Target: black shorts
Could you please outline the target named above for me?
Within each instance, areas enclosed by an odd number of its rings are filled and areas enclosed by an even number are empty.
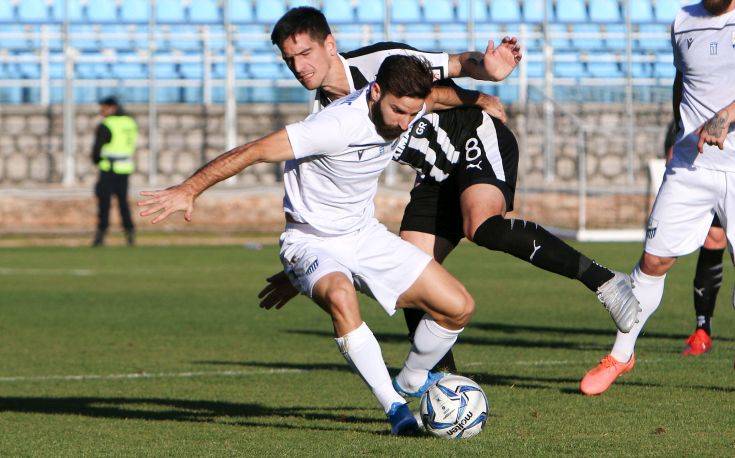
[[[429,179],[418,182],[411,192],[411,198],[405,210],[401,225],[401,231],[414,231],[432,234],[446,239],[455,245],[464,237],[463,222],[460,201],[460,196],[464,190],[475,184],[489,184],[499,188],[505,199],[506,211],[511,211],[513,206],[519,156],[517,141],[511,131],[498,120],[493,119],[497,134],[498,146],[469,141],[463,143],[464,149],[460,151],[460,159],[446,180],[439,182]]]
[[[716,214],[713,219],[711,227],[723,228],[722,224],[718,216]]]

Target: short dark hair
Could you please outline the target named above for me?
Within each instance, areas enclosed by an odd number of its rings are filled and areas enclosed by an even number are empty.
[[[286,39],[300,33],[307,33],[312,39],[322,42],[331,34],[331,30],[329,26],[326,18],[322,12],[312,7],[304,6],[289,9],[276,23],[271,34],[271,39],[272,43],[280,48]]]
[[[408,55],[391,55],[384,60],[380,67],[376,76],[376,81],[383,93],[390,93],[397,97],[408,97],[425,99],[431,91],[433,82],[433,74],[429,63],[426,59]]]
[[[101,99],[98,104],[100,105],[111,106],[119,106],[119,102],[115,96],[108,96]]]

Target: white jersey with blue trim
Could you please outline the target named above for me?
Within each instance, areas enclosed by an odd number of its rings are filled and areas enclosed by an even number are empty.
[[[672,26],[672,43],[674,50],[674,64],[683,77],[682,100],[679,109],[681,123],[674,148],[674,161],[710,169],[735,172],[735,123],[731,124],[724,151],[720,151],[717,146],[705,145],[703,154],[698,154],[697,147],[699,139],[696,133],[701,126],[723,108],[735,101],[735,11],[718,16],[712,16],[701,3],[681,8]]]

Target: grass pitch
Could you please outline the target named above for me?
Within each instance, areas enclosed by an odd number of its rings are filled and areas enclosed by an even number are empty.
[[[275,246],[252,252],[242,247],[36,248],[0,249],[0,456],[160,455],[261,455],[403,455],[407,456],[542,455],[732,455],[735,451],[733,360],[735,353],[735,320],[729,304],[732,273],[728,267],[714,322],[715,344],[712,353],[693,359],[678,355],[693,326],[691,286],[695,257],[683,258],[669,275],[664,302],[638,343],[638,366],[601,397],[587,398],[577,393],[578,379],[609,350],[614,334],[612,321],[594,296],[578,283],[545,273],[510,257],[463,244],[447,261],[447,268],[466,284],[478,303],[477,314],[455,348],[460,371],[482,384],[491,403],[490,419],[483,434],[467,441],[451,442],[428,438],[394,438],[387,435],[388,425],[370,393],[349,370],[333,342],[328,317],[305,298],[298,298],[280,311],[259,310],[256,297],[266,276],[280,268]],[[408,349],[402,316],[387,317],[378,305],[363,297],[363,316],[377,335],[390,368],[398,369]],[[585,244],[578,247],[605,264],[628,272],[639,254],[640,244]]]

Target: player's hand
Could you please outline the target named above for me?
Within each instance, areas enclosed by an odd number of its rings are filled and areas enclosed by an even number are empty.
[[[698,129],[697,134],[699,136],[698,149],[699,154],[703,153],[704,144],[711,145],[716,145],[720,150],[724,150],[724,144],[729,131],[729,127],[733,120],[732,117],[727,110],[722,110],[706,122]]]
[[[482,110],[488,114],[500,120],[504,123],[508,122],[507,121],[507,116],[505,112],[505,108],[499,97],[493,96],[492,95],[482,94],[478,103]]]
[[[140,217],[146,217],[158,213],[151,221],[154,224],[165,219],[173,213],[180,211],[184,211],[184,218],[187,222],[191,221],[193,210],[193,204],[196,196],[194,192],[186,186],[182,184],[168,188],[164,190],[152,191],[141,191],[141,195],[147,197],[136,204],[140,207],[146,207],[140,213]]]
[[[279,309],[283,307],[286,303],[299,294],[298,290],[293,286],[285,272],[281,271],[266,279],[268,283],[258,294],[258,298],[261,299],[260,303],[260,307],[266,309],[274,308]]]
[[[506,78],[515,68],[522,58],[521,48],[517,41],[517,37],[510,37],[506,36],[502,40],[499,46],[495,47],[494,42],[489,40],[483,59],[483,66],[490,79],[496,81],[500,81]]]

